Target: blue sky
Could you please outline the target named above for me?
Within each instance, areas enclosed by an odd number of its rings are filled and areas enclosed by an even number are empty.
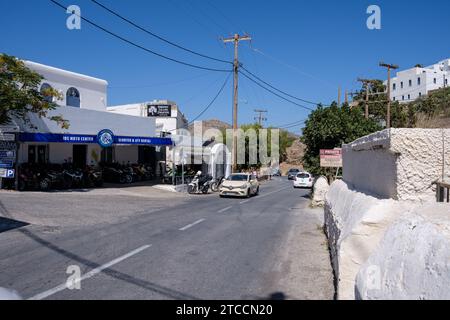
[[[229,60],[232,56],[232,48],[221,43],[219,37],[248,32],[253,38],[252,44],[240,43],[240,61],[251,71],[281,89],[299,97],[328,104],[337,98],[338,85],[350,91],[358,88],[357,77],[385,78],[385,71],[377,66],[380,60],[400,65],[404,70],[418,63],[427,65],[450,57],[450,40],[448,42],[450,2],[445,0],[415,1],[400,0],[394,1],[319,1],[269,0],[265,1],[241,0],[130,0],[126,1],[98,0],[106,5],[154,32],[191,49],[219,58]],[[175,100],[190,119],[194,118],[213,98],[225,80],[226,74],[193,69],[166,61],[125,44],[85,23],[80,31],[69,31],[66,27],[67,14],[48,0],[18,1],[0,0],[0,26],[2,31],[0,51],[26,59],[106,79],[109,83],[109,105],[147,101],[155,99]],[[82,15],[127,38],[153,50],[184,61],[211,67],[224,67],[219,63],[196,57],[169,46],[135,29],[107,13],[88,0],[58,0],[65,5],[76,4],[81,7]],[[282,125],[306,118],[309,112],[267,93],[241,76],[239,122],[244,123],[253,122],[255,108],[268,110],[269,125]],[[217,118],[231,122],[231,80],[222,95],[202,119]],[[371,31],[366,28],[366,8],[372,4],[380,5],[382,12],[382,30]]]

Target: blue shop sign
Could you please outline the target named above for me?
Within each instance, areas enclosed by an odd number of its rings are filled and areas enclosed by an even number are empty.
[[[97,141],[100,146],[104,148],[106,148],[111,147],[114,143],[114,135],[112,131],[107,129],[103,129],[105,130],[100,131],[97,136]]]
[[[0,168],[7,169],[13,168],[14,166],[14,161],[12,160],[0,159]]]
[[[87,135],[65,134],[41,133],[21,133],[19,137],[19,141],[24,142],[58,143],[73,143],[86,144],[97,143],[104,147],[112,146],[113,144],[132,145],[141,145],[164,146],[172,146],[173,144],[171,138],[141,137],[135,137],[115,136],[110,130],[106,129],[101,131],[98,135]]]

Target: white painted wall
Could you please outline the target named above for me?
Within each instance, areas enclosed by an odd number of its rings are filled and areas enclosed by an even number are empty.
[[[171,101],[165,100],[154,100],[156,101],[133,104],[114,106],[107,107],[107,111],[114,113],[134,116],[141,117],[147,117],[147,109],[148,105],[152,104],[157,105],[172,105],[172,117],[154,117],[156,125],[156,133],[158,134],[162,131],[169,132],[173,132],[177,129],[186,127],[188,122],[183,114],[179,109],[176,103]]]
[[[432,182],[442,178],[443,168],[446,177],[450,176],[450,129],[391,129],[379,132],[357,140],[343,147],[343,179],[354,189],[375,195],[380,198],[392,198],[398,200],[421,201],[433,201],[435,197],[435,187]]]
[[[26,66],[45,77],[41,84],[47,83],[62,94],[63,98],[62,100],[54,101],[61,106],[66,106],[66,95],[67,91],[70,87],[74,87],[80,92],[81,108],[102,111],[106,111],[107,103],[107,89],[108,83],[104,80],[99,79],[44,65],[28,61],[25,61]]]
[[[333,268],[337,281],[337,296],[339,300],[369,299],[450,299],[450,209],[449,204],[428,203],[424,204],[407,201],[397,201],[390,199],[381,199],[353,190],[343,181],[337,181],[332,184],[326,197],[325,210],[325,228],[330,248]]]

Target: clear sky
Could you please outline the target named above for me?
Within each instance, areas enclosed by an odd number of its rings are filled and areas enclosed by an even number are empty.
[[[450,57],[450,43],[448,35],[450,30],[450,0],[413,1],[409,0],[371,1],[348,0],[344,1],[244,0],[114,0],[98,0],[104,4],[152,31],[188,48],[222,59],[230,60],[232,56],[231,44],[225,46],[218,38],[236,33],[249,33],[253,38],[252,44],[242,42],[240,46],[240,61],[250,70],[277,87],[298,97],[327,104],[337,99],[338,85],[350,91],[358,88],[356,77],[385,78],[385,71],[377,66],[380,61],[397,64],[404,69],[419,64],[429,65]],[[18,1],[0,0],[0,51],[25,59],[105,79],[109,82],[109,104],[114,105],[160,99],[175,100],[191,120],[214,98],[224,81],[227,74],[193,69],[166,61],[123,43],[83,22],[81,31],[69,31],[66,27],[67,16],[64,11],[47,0]],[[128,25],[87,0],[58,0],[65,5],[77,4],[81,7],[82,15],[120,35],[150,49],[187,62],[222,69],[225,65],[194,56],[167,45]],[[255,108],[268,110],[269,125],[282,125],[307,118],[308,111],[290,104],[268,93],[241,77],[239,123],[253,122]],[[231,122],[231,80],[223,93],[209,111],[203,115],[203,119],[217,118]],[[368,30],[366,8],[372,4],[380,5],[382,12],[382,30]]]

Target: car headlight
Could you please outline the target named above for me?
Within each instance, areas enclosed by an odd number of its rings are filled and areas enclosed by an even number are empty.
[[[239,189],[246,189],[247,188],[247,184],[245,184],[241,186],[240,185]]]

